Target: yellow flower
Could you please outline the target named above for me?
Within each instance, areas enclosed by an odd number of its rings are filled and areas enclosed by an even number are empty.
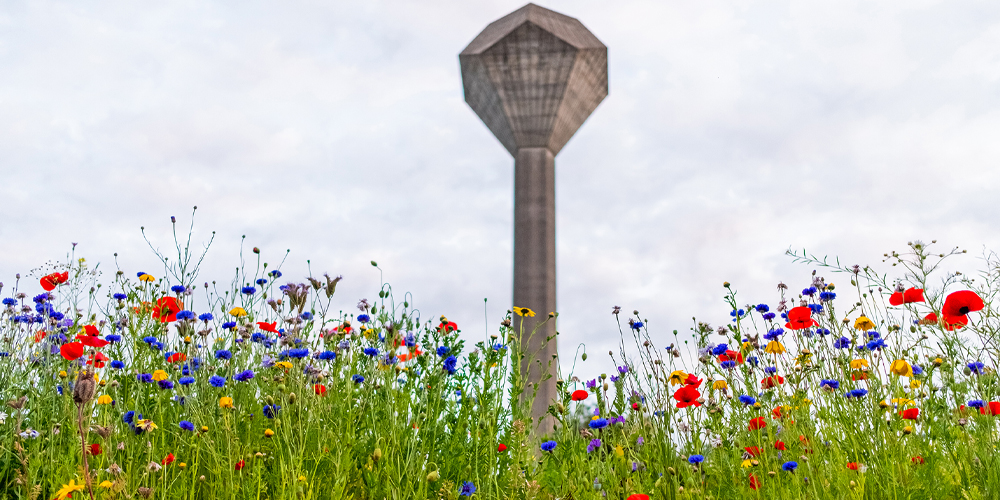
[[[850,362],[850,368],[857,370],[864,368],[869,368],[869,362],[864,359],[855,359]]]
[[[762,405],[758,402],[755,402],[753,406],[755,408],[761,408]]]
[[[237,317],[244,317],[248,315],[247,311],[241,307],[233,307],[229,312],[230,315]]]
[[[290,362],[286,361],[278,361],[280,362],[276,362],[274,366],[280,368],[287,369],[291,369],[293,365]]]
[[[752,466],[752,463],[750,459],[746,459],[742,461],[741,466],[741,467],[746,468],[748,468]]]
[[[65,370],[61,370],[58,374],[60,378],[66,378],[68,375],[66,371]]]
[[[764,349],[765,353],[774,354],[782,354],[786,352],[785,347],[780,342],[776,340],[771,340]]]
[[[903,398],[895,398],[891,400],[891,403],[896,404],[902,406],[913,406],[915,405],[915,401],[911,399]]]
[[[272,429],[266,429],[264,432],[265,437],[269,437],[267,438],[273,437],[275,433],[274,432]]]
[[[185,468],[186,468],[186,463],[182,462],[181,461],[178,465],[178,467],[182,469]]]
[[[615,454],[619,457],[624,457],[624,451],[622,446],[618,445],[614,450]]]
[[[201,428],[201,432],[204,433],[208,432],[209,430],[210,429],[206,426],[202,426]]]
[[[728,389],[728,385],[726,380],[718,380],[714,382],[713,383],[713,389],[722,390]]]
[[[923,383],[919,380],[915,379],[911,379],[910,384],[910,388],[914,389],[919,388],[922,384]]]
[[[151,431],[159,427],[151,420],[149,419],[141,419],[136,422],[136,427],[141,429],[145,431]]]
[[[535,317],[535,312],[528,308],[524,307],[514,307],[513,309],[516,314],[523,317],[525,316],[530,317]]]
[[[61,500],[71,497],[72,493],[78,491],[82,491],[85,487],[84,483],[79,484],[75,484],[75,480],[71,480],[68,484],[63,485],[56,493],[56,499]]]
[[[103,480],[99,485],[99,487],[103,488],[108,489],[112,488],[114,485],[114,483],[108,480]]]
[[[911,365],[904,360],[898,359],[892,362],[890,367],[890,371],[895,374],[900,376],[913,377],[913,371]]]
[[[157,370],[153,372],[152,376],[153,380],[158,382],[169,378],[169,375],[163,370]]]
[[[301,482],[306,482],[307,480],[307,479],[304,475],[300,475],[298,478],[298,481]]]
[[[914,431],[913,430],[912,426],[905,426],[903,429],[903,433],[906,434],[910,434]]]
[[[811,365],[811,359],[813,355],[812,353],[804,353],[796,358],[796,366],[803,365]]]
[[[220,408],[233,408],[233,399],[230,397],[221,397],[218,404]]]
[[[863,315],[862,315],[854,322],[854,327],[856,330],[865,331],[872,330],[876,327],[870,319]]]
[[[155,277],[151,275],[147,274],[144,273],[139,276],[138,277],[139,280],[145,282],[151,282],[155,281]]]
[[[669,377],[669,382],[673,385],[682,385],[687,378],[688,374],[681,370],[673,371]]]
[[[109,395],[105,394],[98,397],[97,402],[98,405],[102,405],[111,404],[113,400],[112,399]]]

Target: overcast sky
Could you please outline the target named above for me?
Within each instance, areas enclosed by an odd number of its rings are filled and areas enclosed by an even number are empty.
[[[156,246],[167,249],[172,214],[185,224],[197,204],[196,241],[218,233],[202,276],[226,281],[237,264],[241,234],[275,263],[291,248],[285,276],[300,281],[311,258],[313,271],[345,275],[337,296],[345,309],[377,293],[376,259],[397,291],[410,291],[427,319],[446,313],[472,339],[494,330],[511,297],[513,160],[463,101],[457,54],[489,23],[524,4],[497,0],[323,2],[4,2],[0,7],[0,282],[64,255],[76,241],[78,254],[110,268],[115,251],[125,272],[157,268],[138,228],[144,226]],[[720,283],[730,280],[746,302],[775,302],[774,286],[780,279],[800,290],[812,271],[782,255],[789,246],[841,257],[846,263],[877,264],[881,255],[917,237],[978,251],[999,248],[997,190],[1000,179],[1000,3],[987,1],[803,2],[616,0],[554,0],[540,4],[579,19],[609,47],[610,94],[557,157],[557,241],[561,346],[585,342],[593,353],[607,350],[618,335],[610,308],[638,309],[662,342],[672,329],[687,330],[693,315],[717,325],[729,321]]]

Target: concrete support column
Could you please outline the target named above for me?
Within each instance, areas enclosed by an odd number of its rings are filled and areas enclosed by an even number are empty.
[[[522,374],[528,382],[538,382],[548,374],[550,378],[540,382],[531,412],[539,433],[547,433],[553,429],[554,420],[551,416],[545,417],[548,406],[556,396],[557,360],[553,358],[557,353],[556,326],[555,319],[548,319],[548,313],[556,311],[555,195],[554,154],[546,147],[518,148],[515,158],[515,185],[513,306],[530,308],[537,315],[533,318],[514,316],[514,328],[523,327],[528,362],[523,367]],[[530,398],[534,389],[526,386],[524,397]]]

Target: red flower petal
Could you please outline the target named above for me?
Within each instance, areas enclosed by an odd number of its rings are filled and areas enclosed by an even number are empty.
[[[694,405],[695,406],[701,406],[701,403],[697,401],[701,396],[700,392],[692,385],[685,385],[679,389],[674,393],[673,398],[679,402],[676,405],[677,408],[682,408]]]
[[[989,413],[993,416],[1000,416],[1000,402],[989,402],[988,405]]]
[[[507,450],[507,446],[505,444],[501,443],[500,443],[498,447],[498,451],[501,452],[503,452]]]
[[[689,374],[684,382],[686,386],[691,386],[695,388],[699,388],[703,381],[703,379],[699,379],[693,374]]]
[[[93,325],[85,325],[84,328],[84,333],[87,335],[91,336],[95,336],[95,337],[99,335],[99,331],[97,327]]]
[[[163,323],[176,321],[176,314],[182,310],[183,310],[183,303],[173,297],[165,297],[158,299],[152,313],[153,318],[158,320]]]
[[[274,333],[279,333],[276,327],[277,322],[268,323],[264,322],[256,322],[258,328],[265,332]]]
[[[97,348],[101,348],[109,344],[109,342],[98,337],[85,335],[78,335],[76,338],[84,345]]]
[[[571,398],[574,401],[582,401],[588,399],[589,393],[585,390],[577,390],[572,393]]]
[[[921,289],[911,287],[904,292],[903,297],[904,303],[908,303],[925,302],[923,292],[925,292]]]
[[[73,361],[83,356],[85,349],[83,344],[79,342],[73,342],[62,345],[60,348],[60,352],[63,357],[69,361]]]
[[[890,305],[895,306],[901,306],[904,302],[904,296],[902,292],[897,291],[892,293],[889,300]]]
[[[763,417],[757,417],[751,420],[748,427],[750,431],[755,431],[766,427],[767,423]]]
[[[984,309],[984,302],[975,292],[968,290],[961,290],[948,295],[942,308],[942,316],[951,317],[963,316],[970,312],[978,311]]]
[[[916,420],[919,415],[919,408],[911,408],[905,410],[899,413],[903,419],[912,420]]]

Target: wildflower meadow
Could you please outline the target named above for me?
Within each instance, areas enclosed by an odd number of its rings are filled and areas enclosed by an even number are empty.
[[[917,242],[881,258],[898,276],[879,275],[869,266],[846,266],[792,251],[804,272],[766,297],[741,297],[735,284],[718,284],[722,327],[695,320],[689,329],[667,330],[648,324],[639,313],[608,306],[606,329],[620,334],[619,349],[598,355],[564,345],[562,365],[606,372],[594,379],[561,372],[556,383],[562,398],[551,402],[550,413],[558,424],[555,433],[536,432],[527,404],[533,392],[521,379],[522,367],[533,360],[520,319],[550,312],[513,307],[490,335],[470,340],[444,311],[422,312],[387,283],[366,299],[336,295],[339,275],[289,276],[254,249],[230,281],[205,280],[198,272],[202,256],[182,240],[159,269],[102,269],[71,253],[65,261],[0,286],[0,389],[4,406],[0,421],[0,498],[33,500],[58,498],[267,499],[678,499],[882,499],[986,499],[1000,496],[1000,460],[998,456],[1000,320],[991,305],[1000,291],[1000,257],[987,253],[977,276],[947,270],[952,260],[973,258],[958,250]]]

